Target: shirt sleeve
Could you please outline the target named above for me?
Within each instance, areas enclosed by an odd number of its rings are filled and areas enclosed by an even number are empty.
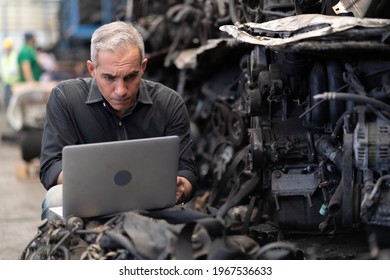
[[[60,88],[55,87],[50,94],[46,108],[46,115],[42,140],[41,153],[40,159],[41,163],[40,174],[40,179],[44,187],[48,189],[57,184],[57,180],[58,176],[62,170],[62,150],[64,146],[75,143],[76,141],[75,137],[76,133],[72,127],[72,122],[68,113],[64,95]]]
[[[190,120],[188,112],[184,102],[182,98],[177,94],[177,99],[171,103],[169,111],[171,111],[170,121],[167,130],[167,135],[178,135],[180,138],[180,152],[185,150],[179,160],[179,164],[178,175],[184,177],[189,180],[192,185],[192,195],[196,192],[197,186],[198,176],[197,172],[195,159],[194,155],[192,151],[192,146],[188,144],[191,140],[191,131]]]

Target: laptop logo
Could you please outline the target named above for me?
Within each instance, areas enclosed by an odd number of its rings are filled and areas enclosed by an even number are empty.
[[[114,177],[114,183],[119,186],[125,186],[129,184],[132,178],[132,176],[130,172],[126,170],[121,170],[116,173]]]

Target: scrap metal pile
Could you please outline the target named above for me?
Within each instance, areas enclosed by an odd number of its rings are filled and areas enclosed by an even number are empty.
[[[242,235],[250,237],[262,246],[283,240],[294,242],[303,249],[306,258],[388,258],[390,215],[390,38],[389,2],[384,1],[248,0],[194,0],[190,1],[142,1],[134,7],[134,17],[145,38],[150,61],[146,77],[162,82],[176,89],[186,101],[191,118],[195,153],[199,170],[200,186],[192,205],[197,211],[206,212],[223,207]],[[323,255],[324,251],[312,241],[320,237],[333,241],[332,254]],[[362,233],[364,237],[353,252],[340,244],[350,241]]]
[[[147,32],[151,54],[166,54],[161,62],[161,81],[171,83],[186,100],[193,123],[194,148],[199,168],[201,188],[194,205],[198,210],[221,206],[229,197],[236,195],[255,174],[260,180],[231,210],[231,214],[242,221],[243,232],[256,237],[262,243],[274,237],[273,232],[300,232],[333,233],[345,230],[356,231],[363,228],[375,232],[381,246],[388,246],[387,241],[380,237],[390,224],[390,86],[390,16],[386,1],[265,1],[214,1],[208,0],[171,4],[166,13],[157,14],[152,21],[142,26]],[[159,28],[168,29],[167,39],[157,34]],[[163,48],[161,42],[167,42],[165,52]]]

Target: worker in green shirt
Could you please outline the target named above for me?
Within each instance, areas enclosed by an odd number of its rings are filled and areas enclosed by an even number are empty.
[[[36,49],[35,45],[36,41],[34,35],[30,33],[26,33],[24,37],[25,37],[25,43],[22,47],[19,53],[18,57],[18,61],[20,76],[20,82],[26,82],[39,81],[42,71],[37,59]]]

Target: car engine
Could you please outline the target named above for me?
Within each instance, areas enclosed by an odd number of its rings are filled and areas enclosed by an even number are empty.
[[[253,236],[261,243],[277,238],[280,232],[333,233],[345,230],[350,231],[369,230],[378,246],[389,246],[385,237],[390,225],[390,38],[390,22],[385,1],[359,1],[358,5],[351,3],[357,1],[294,1],[290,0],[238,1],[189,1],[184,4],[171,4],[163,19],[170,32],[169,39],[152,35],[157,25],[142,26],[148,35],[150,48],[160,42],[166,42],[166,56],[156,55],[155,60],[161,67],[150,75],[172,85],[186,99],[193,125],[194,150],[199,168],[200,184],[194,207],[201,210],[224,207],[233,220],[239,221],[241,232]]]

